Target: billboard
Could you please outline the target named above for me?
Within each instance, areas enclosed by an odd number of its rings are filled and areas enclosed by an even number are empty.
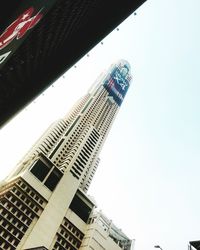
[[[7,20],[7,25],[4,27],[3,32],[0,33],[0,69],[15,51],[19,47],[23,41],[31,31],[41,20],[44,16],[54,4],[58,0],[33,0],[28,0],[18,5],[18,7],[15,11],[10,17],[9,14]],[[0,23],[0,31],[3,28]]]
[[[130,82],[132,78],[130,74],[130,68],[129,64],[125,63],[119,63],[113,67],[111,73],[108,75],[104,81],[103,85],[107,91],[108,91],[110,96],[112,96],[116,103],[120,106],[123,101],[126,94],[130,85]]]

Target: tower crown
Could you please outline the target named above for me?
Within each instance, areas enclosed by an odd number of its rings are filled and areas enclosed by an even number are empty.
[[[121,59],[115,64],[119,66],[118,67],[123,69],[126,68],[127,72],[127,74],[130,74],[131,68],[131,67],[128,61],[124,60],[125,59]]]
[[[119,106],[121,105],[127,92],[130,85],[131,79],[132,81],[132,75],[131,77],[130,70],[131,68],[129,63],[125,60],[119,60],[117,63],[112,65],[110,71],[105,79],[103,84],[105,88],[109,93],[110,97],[111,95],[115,101],[118,105]]]

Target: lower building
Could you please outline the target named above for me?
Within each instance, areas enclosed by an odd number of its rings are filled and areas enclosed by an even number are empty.
[[[112,221],[107,218],[102,212],[98,211],[94,211],[92,215],[90,217],[89,222],[86,228],[85,235],[80,249],[83,250],[87,250],[91,249],[100,250],[105,249],[120,250],[122,249],[127,250],[132,249],[133,243],[123,232],[114,225]]]

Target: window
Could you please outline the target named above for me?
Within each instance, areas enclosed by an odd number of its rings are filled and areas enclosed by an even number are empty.
[[[85,222],[87,222],[88,219],[92,209],[89,207],[87,205],[78,195],[75,195],[70,205],[70,209],[75,213]]]
[[[43,181],[45,177],[46,177],[49,172],[51,168],[51,166],[46,165],[43,161],[39,159],[34,165],[31,169],[30,172],[35,176],[41,181]]]
[[[54,167],[53,171],[50,174],[44,184],[47,188],[48,187],[52,192],[60,180],[63,174],[62,173],[58,168]]]

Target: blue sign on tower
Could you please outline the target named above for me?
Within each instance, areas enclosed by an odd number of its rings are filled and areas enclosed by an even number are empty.
[[[120,66],[116,65],[112,71],[105,80],[104,82],[104,86],[109,93],[113,98],[119,106],[121,105],[129,87],[131,79],[131,75],[129,73],[129,68],[125,63],[123,66],[119,65]]]

